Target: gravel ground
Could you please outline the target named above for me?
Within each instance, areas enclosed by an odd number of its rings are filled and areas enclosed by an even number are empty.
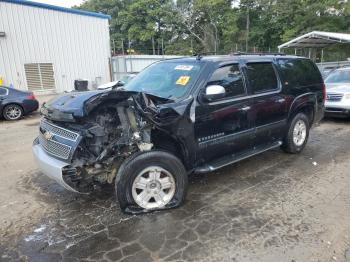
[[[277,149],[254,157],[209,174],[190,177],[190,185],[186,203],[178,209],[139,216],[131,216],[123,214],[116,203],[112,187],[88,196],[72,194],[40,174],[35,165],[31,152],[31,144],[36,135],[40,115],[34,114],[18,122],[0,122],[0,146],[2,153],[0,161],[0,261],[136,261],[325,261],[350,261],[350,120],[326,120],[312,130],[310,140],[305,150],[299,155],[288,155]]]

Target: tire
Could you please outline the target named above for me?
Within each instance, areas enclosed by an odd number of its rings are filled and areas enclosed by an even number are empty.
[[[22,107],[16,104],[8,104],[10,105],[6,105],[3,110],[3,116],[6,120],[13,121],[18,120],[23,117],[24,112]]]
[[[290,123],[286,136],[284,139],[283,144],[281,147],[284,151],[288,153],[295,154],[299,153],[303,150],[307,143],[309,135],[309,132],[310,126],[308,117],[305,114],[301,113],[296,114]]]
[[[115,182],[116,195],[122,210],[127,213],[144,213],[153,211],[178,207],[183,203],[186,195],[188,183],[188,179],[186,171],[181,161],[173,155],[164,151],[149,151],[147,152],[140,152],[125,160],[119,169]]]

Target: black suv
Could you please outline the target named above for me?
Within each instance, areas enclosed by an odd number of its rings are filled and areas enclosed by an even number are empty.
[[[185,199],[188,174],[209,172],[265,151],[278,147],[289,153],[299,153],[306,146],[311,125],[322,118],[324,110],[325,88],[320,72],[313,62],[305,58],[281,55],[242,55],[189,57],[162,61],[149,66],[125,86],[106,91],[95,91],[62,95],[43,105],[39,137],[34,141],[33,150],[36,159],[43,173],[53,178],[70,191],[87,193],[104,184],[115,183],[116,192],[121,208],[126,212],[134,213],[175,207],[180,205]]]

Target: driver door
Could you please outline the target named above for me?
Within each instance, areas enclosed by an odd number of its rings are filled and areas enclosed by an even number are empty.
[[[222,98],[211,100],[207,98],[205,93],[206,89],[201,90],[200,101],[196,109],[196,119],[194,129],[199,154],[198,158],[203,162],[212,160],[228,154],[236,154],[251,148],[251,143],[254,133],[249,116],[251,99],[247,95],[247,91],[241,67],[238,63],[233,63],[216,69],[213,73],[206,86],[219,85],[225,88],[225,93]]]

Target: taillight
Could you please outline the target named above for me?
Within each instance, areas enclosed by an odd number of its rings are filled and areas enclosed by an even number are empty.
[[[26,97],[28,98],[26,99],[32,100],[36,100],[36,98],[34,94],[32,93]]]

